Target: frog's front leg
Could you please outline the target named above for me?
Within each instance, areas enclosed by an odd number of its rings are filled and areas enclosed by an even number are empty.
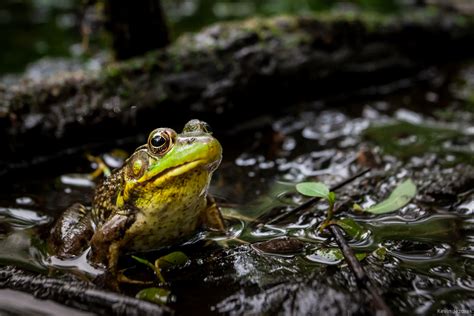
[[[213,197],[207,196],[207,206],[201,215],[203,224],[209,229],[216,230],[222,232],[226,232],[226,226],[219,208],[215,201]]]
[[[98,227],[91,240],[91,252],[90,261],[96,265],[102,265],[106,267],[108,272],[113,276],[116,277],[118,259],[122,248],[128,240],[126,233],[127,230],[134,221],[134,215],[129,214],[117,213],[107,220],[107,221],[103,226]]]
[[[83,204],[76,203],[66,210],[57,221],[51,231],[50,237],[48,241],[49,251],[54,255],[60,258],[68,258],[77,256],[86,249],[89,244],[90,239],[93,233],[93,229],[91,219],[91,213]]]

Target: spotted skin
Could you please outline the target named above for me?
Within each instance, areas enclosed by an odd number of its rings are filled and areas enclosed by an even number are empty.
[[[117,169],[96,188],[91,213],[82,212],[82,217],[73,223],[83,223],[88,222],[90,226],[89,235],[91,250],[90,260],[93,265],[105,267],[115,275],[119,256],[123,253],[136,252],[152,250],[171,245],[189,238],[200,226],[223,231],[225,227],[219,210],[213,200],[208,197],[208,188],[213,173],[220,163],[222,152],[220,144],[208,131],[206,123],[196,120],[192,120],[186,124],[181,135],[170,129],[157,129],[151,133],[147,144],[140,147],[128,158],[123,167]],[[64,257],[76,255],[84,249],[84,237],[70,232],[65,233],[64,224],[72,222],[63,219],[58,222],[53,229],[51,244],[55,244],[55,254]],[[75,238],[83,241],[78,243],[72,242]],[[164,143],[169,147],[158,146]]]

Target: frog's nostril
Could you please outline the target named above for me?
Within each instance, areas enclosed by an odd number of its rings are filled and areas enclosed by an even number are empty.
[[[203,130],[207,133],[212,134],[213,131],[209,124],[208,124],[204,122],[202,122],[202,126]]]

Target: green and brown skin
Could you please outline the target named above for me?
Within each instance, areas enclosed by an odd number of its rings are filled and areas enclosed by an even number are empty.
[[[220,164],[222,153],[221,145],[208,131],[207,124],[197,120],[191,120],[185,126],[182,133],[178,135],[173,129],[163,128],[155,130],[150,134],[147,144],[140,147],[129,157],[121,168],[117,169],[96,188],[91,211],[79,204],[75,204],[64,213],[53,228],[49,246],[56,256],[64,258],[79,255],[89,244],[91,247],[90,261],[93,265],[105,267],[111,274],[116,274],[118,258],[123,253],[147,251],[171,245],[191,236],[201,226],[216,230],[225,231],[223,219],[216,205],[208,195],[208,189],[212,174]]]

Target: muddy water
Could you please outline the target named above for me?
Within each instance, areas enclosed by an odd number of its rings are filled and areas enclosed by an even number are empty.
[[[360,227],[359,235],[349,241],[390,307],[398,314],[432,314],[443,308],[474,309],[474,202],[473,179],[474,133],[472,105],[474,71],[472,66],[464,69],[459,78],[443,88],[447,95],[430,86],[379,99],[360,102],[317,101],[295,106],[292,112],[244,122],[232,130],[215,132],[225,148],[224,161],[215,175],[211,189],[228,221],[230,231],[226,236],[202,231],[185,245],[141,255],[151,261],[173,250],[183,251],[190,259],[186,265],[163,271],[171,292],[168,304],[180,314],[188,312],[248,314],[281,312],[303,314],[314,312],[336,315],[342,312],[356,314],[369,312],[368,298],[359,288],[337,251],[336,244],[317,229],[324,218],[327,205],[321,202],[278,223],[264,225],[266,221],[293,208],[306,200],[295,191],[295,183],[307,180],[317,180],[331,186],[370,166],[371,171],[337,191],[337,197],[342,206],[337,217],[352,218]],[[32,172],[27,179],[19,179],[0,193],[0,263],[46,274],[74,273],[91,278],[99,272],[88,265],[86,255],[67,261],[48,257],[45,242],[51,224],[57,215],[74,202],[90,203],[95,183],[89,176],[95,166],[81,156],[61,167],[63,174]],[[350,208],[354,202],[367,207],[387,197],[396,184],[411,177],[419,189],[413,201],[398,211],[378,216],[356,213]],[[124,256],[120,266],[131,274],[154,281],[153,273]],[[108,152],[96,152],[112,167],[121,166],[123,156]],[[122,291],[133,296],[143,287],[126,285]],[[283,237],[291,237],[292,243],[277,243]],[[44,310],[58,309],[44,303]]]

